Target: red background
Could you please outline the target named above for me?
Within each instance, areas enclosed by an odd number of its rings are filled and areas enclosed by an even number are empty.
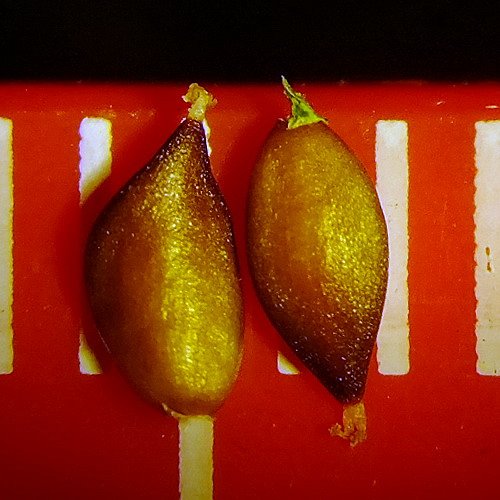
[[[298,86],[363,161],[374,178],[375,123],[377,119],[407,119],[409,130],[410,189],[409,196],[409,289],[411,344],[411,373],[402,377],[378,375],[374,356],[365,401],[368,417],[368,440],[352,450],[346,442],[329,436],[328,428],[341,419],[342,408],[305,369],[299,376],[283,376],[276,371],[276,350],[280,349],[300,367],[268,322],[255,297],[248,274],[245,252],[244,213],[249,176],[258,150],[277,117],[287,115],[288,108],[279,86],[206,84],[220,102],[209,114],[213,167],[233,213],[246,302],[246,335],[243,365],[237,385],[217,417],[215,428],[215,497],[219,499],[245,498],[413,498],[472,497],[499,492],[500,448],[500,378],[480,376],[475,371],[474,225],[473,220],[475,120],[500,119],[500,110],[485,107],[500,102],[500,85],[454,85],[403,84]],[[0,86],[0,115],[13,120],[14,180],[14,374],[0,376],[0,498],[177,498],[178,484],[178,422],[139,399],[122,378],[91,327],[82,287],[81,254],[89,224],[112,193],[153,155],[183,117],[186,107],[180,98],[188,85],[5,85]],[[79,122],[88,115],[108,118],[113,124],[113,173],[82,210],[78,203]],[[78,366],[78,336],[82,324],[105,369],[101,376],[81,376]]]

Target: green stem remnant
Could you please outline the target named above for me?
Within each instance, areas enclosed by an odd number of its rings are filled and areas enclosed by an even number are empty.
[[[292,114],[288,121],[288,129],[297,128],[301,126],[321,122],[327,123],[327,120],[323,117],[317,114],[310,104],[306,100],[304,96],[298,92],[294,91],[284,76],[282,76],[282,83],[285,90],[285,94],[291,102],[292,106]]]

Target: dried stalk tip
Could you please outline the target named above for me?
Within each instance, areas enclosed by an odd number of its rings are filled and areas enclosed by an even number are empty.
[[[183,96],[184,101],[192,104],[188,113],[188,118],[202,122],[205,118],[205,114],[208,109],[216,105],[217,101],[213,96],[202,87],[196,83],[191,83],[185,96]]]
[[[336,424],[328,430],[332,436],[337,436],[350,441],[351,448],[367,439],[367,428],[365,408],[363,402],[360,402],[353,405],[348,405],[344,407],[343,416],[343,425]]]

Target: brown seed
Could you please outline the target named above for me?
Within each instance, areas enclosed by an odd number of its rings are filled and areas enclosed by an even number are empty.
[[[278,331],[303,362],[339,401],[350,406],[359,403],[364,393],[369,363],[379,326],[384,303],[387,283],[388,247],[386,224],[374,186],[360,162],[344,143],[310,107],[304,112],[296,113],[303,97],[289,89],[294,99],[294,115],[288,123],[280,120],[268,136],[253,172],[248,201],[248,251],[250,267],[257,293],[267,314]],[[297,124],[297,114],[307,118]]]
[[[241,360],[243,325],[243,308],[230,215],[223,197],[211,171],[198,100],[193,107],[196,111],[196,118],[187,117],[149,163],[125,185],[100,215],[90,234],[86,250],[85,273],[89,299],[98,329],[109,349],[128,378],[144,397],[182,415],[211,415],[220,407],[235,382]],[[201,93],[197,86],[194,100]]]

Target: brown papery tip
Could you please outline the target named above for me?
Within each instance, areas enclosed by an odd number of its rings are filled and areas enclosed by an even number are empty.
[[[351,405],[345,405],[343,413],[343,425],[335,424],[329,431],[332,436],[337,436],[350,441],[351,448],[362,442],[366,439],[367,433],[366,417],[365,408],[362,401]]]
[[[217,101],[212,95],[202,87],[196,83],[191,83],[185,96],[183,96],[184,101],[192,104],[188,113],[188,118],[202,122],[205,118],[205,114],[208,109],[216,105]]]

